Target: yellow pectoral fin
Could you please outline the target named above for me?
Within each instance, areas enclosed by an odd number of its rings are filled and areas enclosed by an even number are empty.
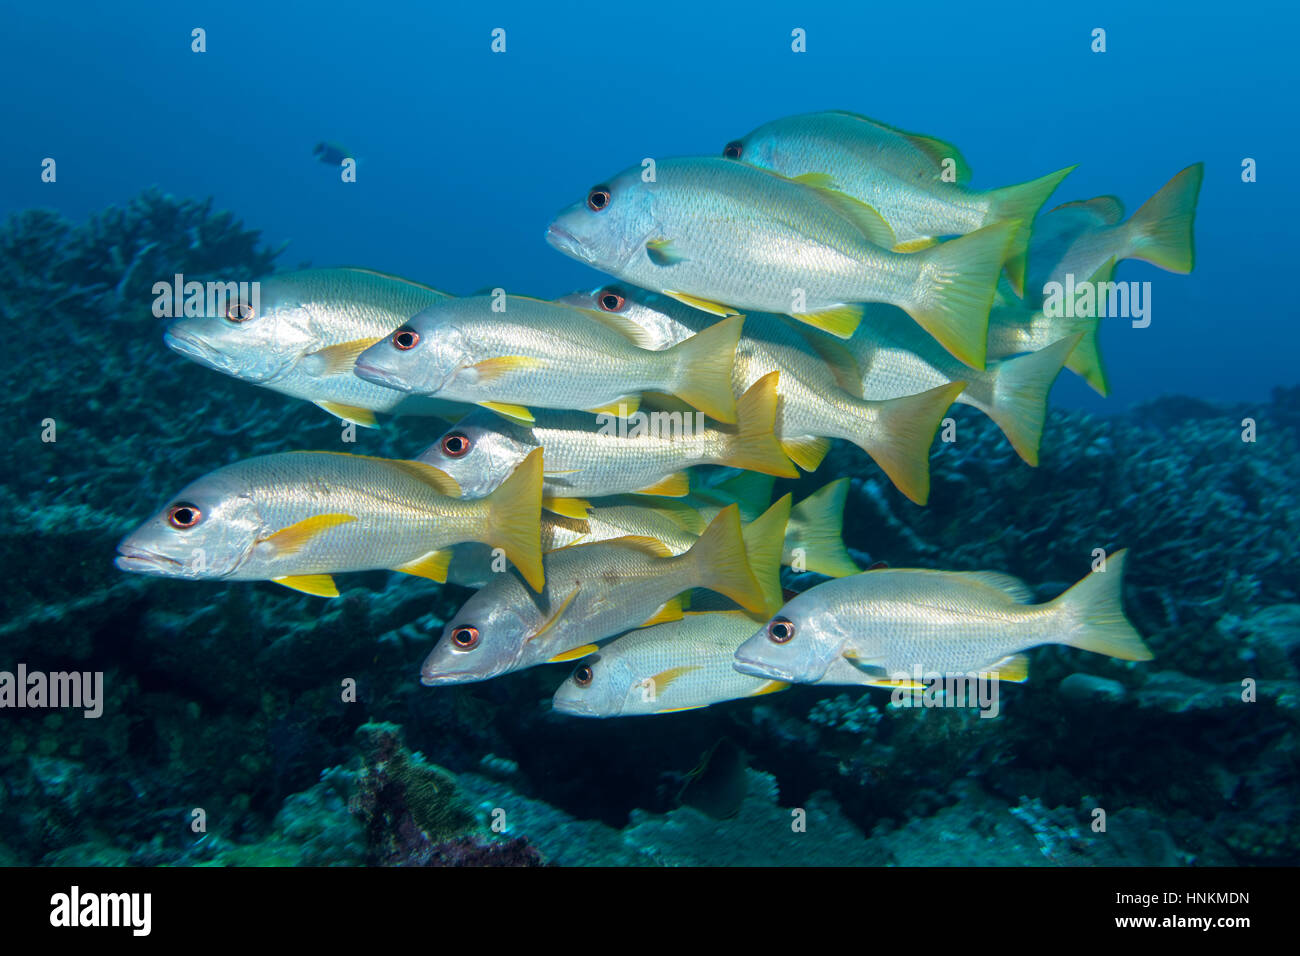
[[[551,629],[561,617],[567,608],[580,593],[581,587],[579,586],[572,591],[548,618],[540,629],[527,640],[532,641],[539,639]]]
[[[543,496],[542,505],[545,509],[561,516],[585,521],[589,516],[590,502],[584,499],[577,498],[553,497]]]
[[[431,552],[415,560],[394,568],[394,571],[422,577],[441,583],[446,583],[449,565],[453,554],[451,549]]]
[[[312,595],[331,598],[338,597],[339,593],[331,576],[324,574],[316,574],[314,575],[300,575],[275,578],[274,582],[286,587]]]
[[[471,366],[478,374],[480,382],[492,382],[508,372],[540,367],[546,364],[544,360],[527,356],[499,356],[481,361]]]
[[[809,172],[793,177],[793,180],[802,184],[819,189],[835,189],[835,182],[833,176],[827,173],[817,172]]]
[[[656,696],[679,678],[690,672],[701,669],[698,665],[681,665],[661,672],[652,676],[648,679]]]
[[[587,644],[571,650],[560,653],[548,659],[548,663],[556,663],[576,660],[586,656],[598,650],[598,645],[592,644]]]
[[[327,401],[317,401],[317,405],[329,413],[345,421],[351,422],[362,426],[372,428],[377,427],[377,420],[374,411],[362,407]]]
[[[665,294],[690,307],[721,317],[740,315],[739,311],[726,305],[683,293],[667,290]]]
[[[339,513],[325,513],[308,518],[280,530],[258,542],[271,545],[279,555],[290,555],[298,552],[315,537],[331,528],[357,520],[354,515]]]
[[[322,372],[326,375],[333,375],[351,373],[360,354],[382,340],[378,338],[363,338],[329,346],[312,353],[308,358],[315,359],[320,364]]]
[[[535,424],[535,418],[529,409],[521,405],[489,401],[476,403],[506,418],[524,425],[531,426]]]

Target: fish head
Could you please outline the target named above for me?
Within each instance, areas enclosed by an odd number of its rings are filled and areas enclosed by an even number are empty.
[[[119,543],[115,564],[122,570],[159,576],[192,579],[227,578],[248,561],[264,526],[259,507],[244,485],[228,471],[219,470],[187,486],[164,507]]]
[[[463,498],[481,498],[494,491],[539,444],[528,427],[509,422],[494,413],[477,411],[464,418],[418,456],[418,460],[434,466],[452,476],[460,486]]]
[[[712,321],[712,317],[662,294],[621,283],[612,283],[591,290],[575,292],[558,299],[558,303],[596,311],[617,314],[632,321],[649,333],[650,341],[644,347],[660,350],[679,343],[700,331]]]
[[[555,248],[573,258],[617,275],[626,274],[634,259],[646,257],[646,242],[661,236],[661,231],[655,217],[655,183],[642,181],[642,167],[638,166],[625,171],[607,182],[592,187],[585,198],[559,213],[547,228],[546,239]]]
[[[183,317],[174,322],[165,333],[164,341],[171,349],[200,364],[247,382],[266,385],[284,377],[303,357],[323,346],[313,325],[310,306],[291,284],[268,279],[255,284],[259,294],[228,299],[223,313]]]
[[[788,143],[789,137],[774,136],[768,125],[757,129],[742,137],[729,141],[723,149],[722,154],[724,158],[737,161],[768,170],[782,170],[790,158],[782,155],[783,144]]]
[[[390,334],[361,353],[355,364],[355,372],[362,379],[378,385],[414,394],[434,394],[444,387],[454,374],[477,361],[472,355],[468,337],[437,304],[420,312]]]
[[[792,598],[771,620],[737,648],[734,657],[734,668],[743,673],[791,683],[815,683],[823,677],[833,661],[839,657],[845,638],[842,623],[815,592],[816,588]]]
[[[613,655],[596,653],[580,661],[568,678],[557,690],[553,698],[552,705],[555,711],[575,716],[596,717],[611,717],[637,712],[625,705],[641,698],[640,685],[634,687],[634,676],[631,669],[623,658]]]
[[[427,686],[465,683],[490,679],[515,669],[536,626],[528,612],[535,609],[528,596],[520,592],[525,586],[512,569],[495,576],[488,586],[475,593],[445,626],[439,641],[422,664],[420,682]]]

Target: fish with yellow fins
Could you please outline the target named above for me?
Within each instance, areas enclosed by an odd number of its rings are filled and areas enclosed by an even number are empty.
[[[730,385],[735,346],[744,322],[740,316],[715,325],[672,349],[657,351],[642,346],[640,327],[613,316],[526,297],[485,295],[444,301],[421,312],[359,357],[355,372],[366,381],[405,392],[482,405],[506,417],[532,425],[532,408],[635,411],[642,391],[668,392],[724,424],[736,422],[735,400]]]
[[[723,155],[788,177],[822,184],[826,189],[843,193],[875,209],[891,229],[894,251],[914,251],[927,248],[944,236],[964,235],[1000,221],[1022,221],[1025,225],[1008,249],[1007,272],[1015,289],[1023,290],[1029,226],[1047,199],[1074,166],[1026,183],[981,192],[967,186],[971,170],[955,146],[932,137],[906,132],[853,113],[830,111],[781,118],[763,125],[724,146]]]
[[[328,268],[277,274],[259,280],[256,301],[228,303],[226,314],[179,318],[165,332],[166,345],[194,362],[252,384],[312,402],[339,419],[374,428],[377,413],[425,415],[456,419],[465,413],[465,405],[409,396],[362,380],[353,373],[357,357],[416,313],[450,296],[419,283],[366,269]]]
[[[916,674],[960,675],[995,671],[1001,680],[1026,680],[1028,662],[1022,651],[1045,644],[1061,644],[1129,661],[1149,661],[1153,656],[1122,611],[1121,589],[1126,550],[1110,555],[1103,565],[1053,601],[1034,605],[1032,592],[1017,578],[993,572],[953,572],[911,569],[870,570],[817,585],[795,597],[735,651],[735,667],[743,673],[793,683],[866,684],[913,680]]]
[[[186,486],[172,501],[119,544],[116,564],[122,570],[183,579],[268,580],[318,596],[338,596],[332,574],[386,568],[443,582],[454,544],[476,540],[501,549],[531,587],[540,589],[544,583],[539,524],[542,493],[542,450],[532,453],[490,497],[474,500],[462,499],[452,478],[423,463],[327,452],[290,452],[248,459],[217,470]]]
[[[740,673],[733,667],[735,650],[761,622],[742,610],[684,614],[683,619],[633,631],[610,642],[579,664],[553,696],[552,709],[568,715],[597,718],[663,714],[702,708],[727,701],[764,695],[788,688],[786,683]]]
[[[539,593],[530,592],[514,574],[498,574],[454,614],[421,669],[421,683],[431,686],[479,681],[540,664],[576,659],[589,653],[597,642],[637,627],[678,619],[683,614],[679,595],[698,587],[717,592],[746,609],[761,615],[780,605],[779,561],[790,503],[788,495],[744,531],[735,505],[723,510],[686,553],[676,555],[660,541],[639,536],[565,547],[544,556],[546,587]]]
[[[787,314],[841,338],[849,338],[861,319],[863,302],[885,302],[901,307],[963,363],[979,369],[984,364],[988,313],[1004,259],[1022,224],[1017,220],[1005,221],[913,254],[891,252],[892,231],[876,211],[845,194],[792,180],[759,168],[719,157],[660,160],[653,181],[646,182],[640,164],[590,189],[585,199],[562,211],[549,226],[546,239],[560,251],[638,286],[661,292],[716,315],[753,311]]]

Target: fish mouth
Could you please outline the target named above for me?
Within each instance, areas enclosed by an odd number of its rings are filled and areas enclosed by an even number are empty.
[[[355,374],[367,382],[403,392],[411,392],[412,390],[409,384],[403,381],[390,371],[368,363],[358,360],[354,367]]]
[[[451,671],[453,672],[428,673],[422,672],[419,680],[422,685],[431,687],[476,682],[488,679],[483,675],[467,671]]]
[[[163,576],[179,576],[185,572],[185,566],[179,561],[161,554],[123,544],[117,548],[118,555],[115,559],[115,565],[120,569],[125,571]]]
[[[582,242],[574,235],[555,223],[551,223],[548,227],[545,236],[547,242],[555,248],[565,254],[589,264],[593,262],[593,258],[585,249]]]
[[[751,676],[771,679],[789,683],[797,683],[791,673],[765,664],[736,655],[733,659],[733,666],[736,671]]]
[[[224,369],[224,358],[220,353],[194,334],[180,329],[173,328],[164,332],[164,343],[174,351],[200,364],[220,370]]]
[[[566,699],[554,699],[552,703],[552,710],[566,715],[593,718],[598,716],[589,704],[581,701]]]

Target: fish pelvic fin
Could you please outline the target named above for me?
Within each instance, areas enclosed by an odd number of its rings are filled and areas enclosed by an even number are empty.
[[[929,450],[946,411],[966,386],[966,382],[953,382],[921,393],[875,403],[876,420],[869,440],[855,441],[876,463],[904,495],[917,504],[923,505],[927,502],[930,488]]]
[[[764,613],[773,614],[784,604],[780,578],[785,536],[791,513],[792,495],[786,494],[756,519],[742,528],[742,537],[750,570],[762,589],[765,604]]]
[[[984,369],[987,349],[988,317],[1000,272],[1008,250],[1022,227],[1019,219],[997,223],[911,256],[922,259],[921,280],[926,286],[918,290],[915,302],[903,306],[910,316],[955,357],[972,368]]]
[[[1031,231],[1029,227],[1046,201],[1061,182],[1077,166],[1071,166],[1031,181],[994,190],[989,193],[989,211],[984,224],[1006,221],[1019,221],[1025,225],[1018,233],[1008,250],[1005,266],[1007,275],[1017,295],[1023,297],[1028,247]]]
[[[1125,226],[1129,242],[1129,257],[1146,261],[1168,271],[1181,274],[1190,273],[1194,266],[1194,246],[1193,227],[1199,192],[1203,176],[1203,163],[1197,163],[1182,170],[1136,211]]]
[[[851,558],[842,540],[843,515],[850,483],[849,478],[840,478],[826,485],[794,506],[791,512],[791,530],[786,534],[784,559],[791,558],[792,548],[803,548],[802,568],[832,577],[841,577],[857,573],[861,570]]]
[[[737,424],[721,464],[780,477],[797,478],[799,473],[790,462],[774,434],[779,397],[777,393],[780,372],[775,370],[766,374],[752,385],[737,402]]]
[[[1084,337],[1085,333],[1076,333],[1035,352],[993,363],[989,368],[993,380],[992,403],[982,409],[999,427],[1020,457],[1031,466],[1038,466],[1040,444],[1047,411],[1048,396],[1067,359]]]
[[[310,575],[300,575],[286,576],[273,579],[276,583],[291,589],[317,596],[331,598],[338,597],[339,593],[332,577],[327,574],[314,574]]]
[[[719,513],[688,552],[693,558],[697,576],[695,586],[703,587],[726,596],[747,610],[760,614],[767,614],[767,596],[749,565],[737,504],[730,504]]]
[[[734,424],[737,420],[736,400],[731,386],[735,352],[743,327],[744,315],[736,315],[714,324],[661,353],[672,356],[676,369],[672,394],[720,422]]]
[[[543,481],[543,449],[537,448],[530,453],[501,485],[486,498],[487,512],[484,541],[494,547],[500,547],[533,590],[540,592],[544,585],[540,524]]]
[[[315,402],[316,405],[332,415],[345,421],[369,428],[378,428],[378,422],[375,414],[372,410],[352,405],[322,400]]]
[[[1106,558],[1105,570],[1093,571],[1063,594],[1051,602],[1066,619],[1066,635],[1059,643],[1123,660],[1142,661],[1151,660],[1154,656],[1123,613],[1121,596],[1124,567],[1127,549],[1115,552]]]

